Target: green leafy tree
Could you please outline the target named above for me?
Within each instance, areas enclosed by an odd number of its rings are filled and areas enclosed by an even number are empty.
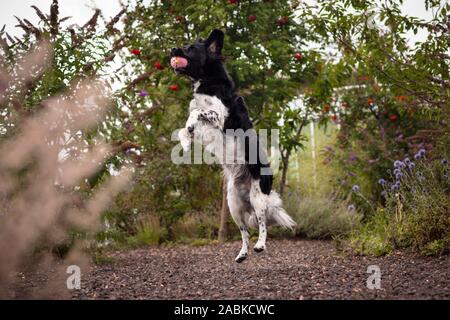
[[[178,166],[171,163],[169,150],[176,144],[170,138],[174,129],[182,127],[187,117],[188,107],[192,94],[190,80],[175,75],[169,65],[169,49],[207,36],[213,28],[222,29],[226,34],[224,50],[227,68],[235,82],[240,94],[245,98],[251,118],[257,128],[281,129],[281,149],[288,159],[290,153],[302,143],[301,133],[298,127],[302,125],[303,119],[298,110],[293,110],[287,104],[295,99],[305,85],[317,75],[318,54],[305,51],[308,34],[295,13],[296,4],[289,1],[205,1],[154,1],[146,4],[142,1],[129,1],[129,9],[124,19],[128,51],[122,56],[130,67],[122,71],[129,84],[120,94],[124,106],[123,123],[128,124],[128,130],[117,132],[117,139],[131,140],[140,146],[139,154],[143,165],[140,169],[150,194],[156,194],[151,203],[161,203],[153,209],[163,215],[165,224],[169,224],[182,216],[187,210],[203,210],[217,207],[221,204],[214,200],[221,191],[217,166]],[[209,181],[198,178],[205,175],[215,178]],[[286,160],[282,169],[287,170]],[[283,120],[289,127],[282,125]],[[165,179],[172,182],[164,183]]]

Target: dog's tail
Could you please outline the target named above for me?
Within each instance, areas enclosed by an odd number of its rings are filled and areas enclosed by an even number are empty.
[[[274,224],[293,230],[296,226],[296,222],[289,216],[282,206],[282,201],[280,197],[276,191],[272,191],[269,196],[268,204],[267,225]]]
[[[276,225],[293,230],[297,224],[287,213],[282,206],[282,201],[279,195],[275,191],[271,191],[270,195],[264,198],[267,200],[267,208],[268,208],[267,212],[266,221],[267,226]],[[258,224],[257,221],[256,216],[254,213],[248,217],[248,226],[254,228],[258,228]]]

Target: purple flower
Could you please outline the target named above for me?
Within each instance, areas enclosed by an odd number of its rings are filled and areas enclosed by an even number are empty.
[[[391,190],[394,191],[398,191],[400,187],[400,183],[397,181],[396,183],[391,186]]]
[[[352,204],[350,204],[347,209],[350,213],[351,212],[355,210],[355,206]]]
[[[353,185],[352,187],[352,191],[356,193],[359,192],[360,188],[358,185]]]
[[[448,164],[448,160],[446,159],[442,159],[441,162],[442,165],[447,165]]]
[[[412,169],[411,170],[415,168],[415,166],[416,166],[414,162],[410,162],[408,166],[410,168],[408,169]]]
[[[387,192],[384,190],[380,193],[382,197],[386,197],[387,196]]]
[[[402,172],[401,171],[399,168],[395,168],[397,169],[394,169],[393,174],[396,175]]]
[[[404,159],[403,162],[407,165],[409,165],[411,162],[409,158],[408,157]]]
[[[141,90],[138,95],[141,97],[145,97],[149,95],[149,93],[147,91],[143,90]]]
[[[398,174],[397,172],[396,176],[395,174],[396,180],[400,180],[403,175],[400,171]]]
[[[386,181],[385,180],[381,178],[381,179],[378,180],[378,183],[381,185],[385,185],[386,183]]]
[[[349,161],[353,161],[357,160],[357,158],[356,154],[353,153],[349,155]]]
[[[394,167],[397,168],[401,167],[403,164],[401,161],[397,160],[394,162]]]
[[[422,148],[418,151],[418,155],[419,154],[422,156],[424,156],[426,152],[426,150]]]
[[[414,155],[414,159],[417,160],[419,160],[422,156],[418,153]]]

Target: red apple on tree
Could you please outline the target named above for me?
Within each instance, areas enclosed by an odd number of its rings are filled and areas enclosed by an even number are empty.
[[[281,18],[276,21],[278,22],[276,22],[278,26],[280,26],[284,25],[288,22],[289,18],[286,16],[285,16],[281,17]]]
[[[249,15],[247,19],[249,23],[250,22],[254,22],[256,20],[256,16],[254,15]]]
[[[131,49],[130,52],[134,55],[140,55],[141,54],[141,50],[137,49]]]
[[[294,56],[295,59],[298,60],[302,59],[302,54],[300,53],[295,53]]]
[[[237,0],[228,0],[228,3],[231,4],[236,4],[237,2]]]
[[[159,70],[162,70],[163,68],[160,62],[158,61],[157,60],[154,64],[154,67]]]

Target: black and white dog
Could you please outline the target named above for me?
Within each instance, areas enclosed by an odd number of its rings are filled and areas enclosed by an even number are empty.
[[[223,45],[224,33],[219,30],[214,30],[206,40],[198,40],[194,43],[180,48],[172,48],[171,53],[171,64],[176,73],[187,75],[193,83],[194,95],[189,108],[190,114],[185,127],[179,133],[180,142],[183,148],[188,151],[193,140],[198,141],[221,160],[227,183],[227,199],[231,215],[238,226],[242,237],[242,247],[235,261],[240,263],[248,256],[249,236],[248,227],[259,228],[259,238],[253,250],[260,252],[264,250],[267,234],[267,226],[274,224],[293,229],[295,223],[282,207],[282,202],[278,194],[272,190],[273,175],[268,163],[265,151],[260,148],[256,133],[253,129],[243,98],[236,95],[234,84],[224,66],[221,50]],[[235,154],[236,149],[242,150],[244,154],[243,161],[223,161],[223,146],[226,154]],[[245,133],[243,143],[228,132],[239,129]]]

